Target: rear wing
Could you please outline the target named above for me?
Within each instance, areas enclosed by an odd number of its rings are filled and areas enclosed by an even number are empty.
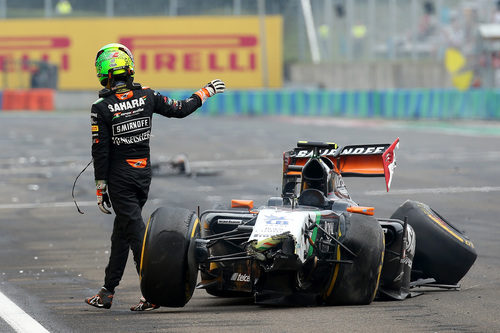
[[[334,143],[312,142],[300,141],[297,148],[284,153],[284,157],[283,170],[284,176],[295,176],[297,177],[301,175],[301,167],[313,156],[315,149],[323,157],[328,158],[333,164],[337,172],[345,177],[385,177],[387,191],[389,191],[396,163],[396,157],[395,152],[399,147],[399,137],[391,144],[377,144],[355,145],[340,147]]]

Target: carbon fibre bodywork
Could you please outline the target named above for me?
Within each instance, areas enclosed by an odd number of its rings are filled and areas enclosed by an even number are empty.
[[[163,257],[175,258],[175,262],[189,268],[189,274],[184,274],[192,278],[193,264],[197,267],[202,277],[196,288],[205,289],[210,295],[226,297],[254,297],[255,303],[290,305],[351,305],[370,304],[376,297],[400,300],[417,294],[410,288],[434,282],[447,283],[446,288],[459,288],[456,284],[468,271],[477,256],[469,239],[427,206],[418,202],[407,201],[388,219],[374,217],[374,208],[360,206],[350,198],[342,176],[384,177],[389,191],[396,161],[395,150],[398,145],[398,138],[393,144],[348,146],[341,148],[333,143],[299,142],[297,148],[283,154],[282,196],[270,198],[265,206],[254,208],[252,200],[233,200],[231,208],[207,210],[199,214],[199,236],[195,225],[180,223],[180,232],[165,235],[159,228],[156,236],[150,232],[146,235],[146,242],[152,243],[161,238],[163,242],[177,239],[180,234],[191,250]],[[153,264],[155,272],[162,272],[162,265],[170,265],[166,259]],[[417,280],[412,280],[414,260],[420,269]],[[194,290],[187,288],[185,293],[190,297],[179,297],[179,305],[189,299]],[[427,251],[439,244],[448,244],[439,253]],[[167,294],[156,303],[173,304]],[[152,217],[151,224],[159,223],[170,229],[170,222],[161,220],[156,222]],[[149,290],[152,296],[155,292],[155,286],[143,286],[141,281],[141,288]],[[185,280],[180,279],[176,285],[186,286]],[[426,239],[433,239],[434,244],[429,244]],[[460,258],[456,258],[455,253],[460,253]]]
[[[284,154],[283,192],[281,198],[270,198],[268,205],[255,210],[218,210],[205,212],[200,216],[202,227],[202,240],[198,240],[198,247],[202,280],[197,286],[214,295],[225,296],[254,296],[257,303],[290,304],[366,304],[371,302],[377,293],[379,281],[392,291],[409,290],[409,269],[405,270],[400,260],[387,262],[384,267],[388,274],[381,272],[387,235],[389,235],[388,249],[392,256],[399,255],[404,239],[403,221],[391,221],[401,227],[396,230],[388,221],[383,228],[372,216],[348,212],[348,207],[359,207],[349,196],[338,168],[328,156],[337,156],[342,151],[334,144],[307,143],[307,148],[317,149],[311,151],[300,148]],[[348,152],[369,153],[368,159],[374,162],[373,154],[380,157],[391,145],[378,145],[372,148],[354,145]],[[365,169],[372,176],[384,176],[384,163],[373,162],[371,170]],[[346,169],[346,157],[339,165]],[[352,174],[352,168],[347,172]]]

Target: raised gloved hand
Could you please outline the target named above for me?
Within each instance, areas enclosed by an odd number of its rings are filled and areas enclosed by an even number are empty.
[[[96,187],[97,203],[98,207],[101,211],[102,212],[106,214],[111,214],[111,210],[110,212],[105,206],[109,208],[111,207],[111,203],[107,191],[107,185],[105,180],[96,180]]]
[[[225,89],[225,85],[223,81],[219,79],[216,79],[211,81],[201,89],[198,91],[194,93],[199,96],[203,104],[208,97],[212,97],[214,95],[218,93],[223,93]]]
[[[203,87],[208,91],[210,97],[218,93],[223,93],[225,89],[225,85],[223,81],[219,79],[214,79],[216,80],[213,80]]]

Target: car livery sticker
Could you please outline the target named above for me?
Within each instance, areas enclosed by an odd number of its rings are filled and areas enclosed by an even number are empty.
[[[249,241],[254,240],[261,241],[277,235],[288,233],[295,239],[295,253],[302,262],[305,261],[309,247],[309,243],[306,237],[304,237],[305,231],[311,220],[314,221],[319,213],[312,211],[313,212],[295,211],[281,211],[274,209],[262,209],[259,213]]]
[[[312,234],[311,239],[315,244],[317,236],[318,229],[319,228],[315,227]],[[316,216],[315,220],[314,220],[316,225],[319,225],[321,217],[322,216],[318,213]],[[313,252],[313,247],[310,247],[308,253],[308,257],[312,256]]]
[[[296,150],[295,155],[296,153],[295,157],[300,157],[298,158],[307,157],[312,157],[313,153],[313,149],[299,149],[301,150]],[[321,149],[319,150],[320,156],[334,156],[337,151],[338,150],[334,148],[332,149],[327,148],[329,149]]]
[[[342,155],[362,155],[377,154],[375,155],[382,154],[388,147],[388,145],[361,145],[359,146],[347,146],[342,149],[341,154]]]
[[[224,218],[226,219],[219,219],[217,220],[217,224],[235,225],[239,225],[242,224],[243,220],[239,219],[230,219]]]
[[[234,272],[236,273],[233,273],[230,279],[231,281],[242,282],[250,282],[251,280],[251,279],[250,275],[242,273]]]

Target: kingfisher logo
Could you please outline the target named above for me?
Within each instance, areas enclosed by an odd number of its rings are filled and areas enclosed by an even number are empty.
[[[214,34],[210,35],[154,35],[124,36],[118,41],[127,46],[134,54],[136,66],[142,71],[187,72],[200,72],[204,71],[219,72],[253,72],[257,70],[258,39],[256,35],[242,34]]]
[[[62,71],[68,71],[70,68],[70,62],[69,49],[71,45],[71,41],[68,37],[56,36],[36,36],[38,37],[22,36],[11,37],[9,36],[0,36],[0,71],[15,71],[14,64],[20,60],[22,71],[30,71],[30,63],[34,61],[43,61],[57,64]]]

